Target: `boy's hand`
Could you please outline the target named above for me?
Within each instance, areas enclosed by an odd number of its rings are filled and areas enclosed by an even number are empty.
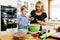
[[[16,24],[21,24],[21,22],[16,22]]]

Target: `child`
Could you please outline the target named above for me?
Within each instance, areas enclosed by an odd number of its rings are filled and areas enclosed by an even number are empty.
[[[18,25],[18,30],[21,29],[28,29],[28,25],[29,21],[26,15],[28,11],[28,9],[24,4],[21,8],[21,16],[20,14],[17,18],[17,22],[16,22]]]

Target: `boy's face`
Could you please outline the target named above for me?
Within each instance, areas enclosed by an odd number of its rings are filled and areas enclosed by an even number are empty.
[[[28,11],[25,7],[23,11],[22,9],[22,14],[25,15],[26,15],[27,12],[28,14]]]

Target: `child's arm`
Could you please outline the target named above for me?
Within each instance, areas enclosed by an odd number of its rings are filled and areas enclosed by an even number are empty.
[[[14,22],[17,24],[21,24],[21,22]]]
[[[20,16],[19,16],[15,19],[17,19],[15,23],[17,24],[21,24],[20,20],[21,20]]]

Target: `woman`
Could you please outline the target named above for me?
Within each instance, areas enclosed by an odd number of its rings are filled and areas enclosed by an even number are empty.
[[[47,16],[45,12],[44,11],[44,6],[42,2],[40,1],[38,1],[35,6],[35,10],[32,11],[29,17],[30,23],[30,24],[37,23],[41,25],[45,25],[46,24],[46,20]],[[40,26],[40,31],[42,31],[42,26]],[[30,32],[30,29],[29,30]]]
[[[32,11],[29,17],[29,19],[31,22],[30,21],[31,25],[33,23],[41,22],[38,24],[43,24],[41,25],[46,24],[46,20],[47,16],[45,12],[44,11],[44,6],[42,2],[40,1],[38,1],[35,6],[35,10]]]

